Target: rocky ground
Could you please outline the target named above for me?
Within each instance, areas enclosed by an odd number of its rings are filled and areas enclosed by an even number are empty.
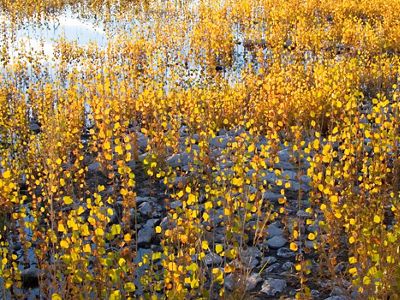
[[[304,236],[318,230],[317,224],[306,225],[306,221],[310,216],[306,209],[310,206],[308,197],[310,179],[305,175],[309,164],[305,158],[298,161],[294,160],[287,146],[281,145],[278,152],[279,162],[270,164],[273,169],[282,171],[280,176],[267,168],[260,179],[268,181],[269,188],[263,196],[273,205],[275,211],[282,207],[280,189],[288,183],[285,188],[286,202],[286,212],[268,226],[266,239],[256,245],[246,244],[239,256],[240,260],[236,262],[241,269],[246,271],[239,274],[229,273],[225,279],[225,287],[228,295],[234,296],[238,285],[245,289],[246,298],[261,299],[294,299],[296,292],[299,288],[299,280],[295,269],[296,259],[296,253],[289,249],[290,239],[294,229],[292,225],[296,222],[302,226]],[[166,228],[171,224],[168,216],[166,207],[174,209],[182,205],[181,201],[171,199],[169,194],[170,190],[164,183],[147,176],[142,161],[149,154],[145,152],[147,144],[147,138],[139,133],[140,161],[131,163],[136,176],[137,209],[132,211],[132,215],[136,218],[136,229],[138,233],[136,239],[138,247],[136,261],[139,262],[144,255],[157,251],[162,251],[159,238],[155,232],[156,225]],[[340,287],[328,280],[309,276],[307,284],[310,288],[313,299],[339,300],[351,299],[356,296],[349,287],[351,283],[345,282]],[[229,159],[229,143],[244,131],[221,131],[219,135],[210,141],[212,157],[220,167],[215,172],[231,172],[232,163]],[[183,150],[186,135],[184,126],[181,130],[182,152],[169,155],[166,160],[166,164],[175,169],[179,176],[174,179],[172,187],[188,181],[196,174],[191,174],[190,167],[194,157]],[[38,284],[39,272],[33,259],[30,266],[25,265],[22,274],[24,289],[27,299],[39,299]],[[314,241],[304,238],[302,242],[297,242],[300,249],[297,253],[303,253],[304,258],[312,262],[310,269],[315,275],[321,267],[316,262],[317,255],[314,249]],[[211,218],[215,226],[212,238],[214,242],[223,242],[224,237],[221,222],[224,218],[222,209],[215,209]],[[89,179],[93,184],[107,183],[99,170],[98,163],[88,160]],[[209,268],[221,266],[223,262],[221,257],[210,251],[202,261]],[[136,284],[138,288],[137,295],[141,294],[141,285],[139,280],[147,267],[143,266],[137,270],[137,277]],[[346,270],[345,264],[336,270],[338,275]],[[117,213],[111,222],[118,223],[118,208],[115,208]],[[21,248],[15,245],[15,251],[22,257]],[[257,147],[266,142],[264,138],[259,140]],[[111,187],[105,192],[112,193]],[[282,180],[281,185],[277,185],[278,180]],[[251,233],[251,229],[246,227],[247,232]],[[247,224],[253,224],[251,219]],[[197,137],[192,135],[192,139]]]

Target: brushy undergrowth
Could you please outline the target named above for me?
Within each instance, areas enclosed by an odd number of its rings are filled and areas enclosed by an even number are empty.
[[[286,214],[286,194],[290,186],[272,165],[280,162],[278,152],[283,144],[288,148],[299,177],[308,175],[311,180],[310,203],[306,225],[318,225],[316,232],[306,235],[303,224],[295,224],[290,236],[290,249],[295,252],[299,299],[311,298],[308,283],[313,278],[328,278],[340,284],[343,280],[350,282],[361,299],[396,299],[400,293],[400,101],[399,79],[400,63],[400,2],[396,0],[354,1],[243,0],[207,1],[0,1],[0,7],[6,17],[2,19],[0,93],[0,257],[0,274],[4,297],[17,297],[22,288],[21,265],[29,259],[17,257],[12,248],[19,242],[26,255],[33,248],[39,271],[39,289],[46,299],[124,299],[137,297],[136,270],[146,264],[147,268],[141,279],[141,293],[146,298],[190,299],[225,297],[224,279],[229,274],[247,274],[236,262],[244,248],[264,242],[269,223]],[[61,38],[57,43],[51,65],[44,53],[20,50],[17,56],[11,49],[15,39],[14,30],[26,22],[40,24],[62,12],[68,6],[83,18],[94,16],[105,25],[109,40],[104,49],[92,43],[84,47]],[[134,161],[143,161],[147,175],[169,186],[171,201],[180,199],[182,206],[167,210],[168,225],[153,227],[162,249],[137,262],[137,232],[132,214],[136,208]],[[261,177],[268,170],[277,172],[276,185],[281,186],[278,212],[263,195],[272,187]],[[222,130],[237,132],[220,155],[221,162],[212,157],[210,141]],[[183,150],[192,156],[188,170],[170,167],[164,159]],[[213,212],[223,209],[224,243],[213,243]],[[89,162],[99,163],[104,182],[90,181]],[[201,260],[211,252],[222,258],[222,263],[210,269]],[[139,157],[138,134],[148,137],[147,156]],[[312,271],[306,255],[314,250],[321,268],[318,273]],[[142,24],[130,30],[124,27],[133,17]],[[191,178],[176,185],[176,178],[189,173]],[[221,163],[231,163],[230,172],[222,172]],[[112,222],[118,204],[120,221]],[[344,263],[345,269],[338,275],[337,266]],[[237,297],[242,297],[243,287],[238,286]],[[303,240],[313,241],[311,249]],[[241,48],[246,59],[241,63]]]

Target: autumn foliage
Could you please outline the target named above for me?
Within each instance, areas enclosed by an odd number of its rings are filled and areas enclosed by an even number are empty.
[[[44,299],[156,299],[160,298],[185,299],[245,297],[247,288],[238,284],[235,291],[228,291],[223,283],[228,275],[245,276],[250,273],[241,253],[249,247],[263,247],[269,225],[278,219],[284,226],[289,248],[296,254],[293,285],[298,299],[312,299],[311,290],[321,279],[345,288],[351,296],[363,299],[397,299],[400,293],[400,11],[400,2],[396,0],[352,1],[331,0],[119,1],[49,1],[1,0],[0,72],[0,283],[3,298],[23,298],[25,287],[22,272],[33,258],[39,271],[38,286]],[[91,42],[85,46],[63,38],[57,40],[51,60],[41,49],[13,51],[17,30],[27,23],[42,26],[62,13],[67,8],[83,19],[94,18],[106,29],[107,41],[105,48]],[[137,209],[138,169],[164,190],[162,220],[152,223],[138,220]],[[153,250],[149,255],[139,255],[139,228],[146,226],[154,231]],[[286,179],[282,159],[284,149],[296,178]],[[209,253],[220,258],[211,267],[204,262]],[[271,190],[280,195],[276,202],[266,196]],[[296,217],[295,209],[305,211],[307,218]],[[177,157],[188,160],[185,164],[169,162]],[[229,133],[227,140],[220,140],[222,133]],[[140,147],[140,139],[146,139],[146,146]]]

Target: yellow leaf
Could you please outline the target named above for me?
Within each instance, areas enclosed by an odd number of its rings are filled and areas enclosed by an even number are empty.
[[[64,240],[63,239],[60,243],[61,248],[68,249],[69,248],[69,244],[68,241]]]
[[[187,202],[188,205],[193,205],[196,201],[196,196],[193,194],[189,194]]]
[[[97,228],[95,231],[96,236],[103,236],[104,234],[104,230],[101,228]]]
[[[160,226],[156,226],[155,228],[155,232],[159,234],[162,232],[162,228]]]
[[[65,196],[64,195],[63,200],[66,205],[69,205],[73,203],[73,199],[69,196]]]
[[[58,226],[58,231],[61,232],[66,233],[67,232],[63,224],[61,223],[59,223]]]
[[[51,299],[54,300],[62,300],[62,298],[59,294],[55,293],[53,294],[52,295]]]
[[[136,288],[135,286],[134,283],[130,282],[126,282],[128,283],[125,283],[124,287],[125,291],[129,292],[133,292],[137,289]]]
[[[381,218],[377,215],[375,215],[373,220],[375,224],[376,223],[379,224],[381,222]]]
[[[255,146],[256,145],[253,144],[249,145],[248,150],[248,152],[254,152],[255,148]]]
[[[107,141],[103,144],[103,149],[106,150],[110,149],[111,147],[110,143],[111,142]]]
[[[109,300],[118,300],[122,299],[121,292],[118,290],[113,291],[110,295]]]
[[[221,244],[217,244],[215,247],[216,253],[218,254],[222,252],[223,250],[223,246]]]
[[[296,243],[292,242],[291,244],[290,242],[290,250],[294,251],[294,252],[298,250],[298,245]]]
[[[121,267],[125,265],[126,264],[126,260],[124,258],[120,258],[118,261],[118,265]]]
[[[349,259],[349,263],[351,264],[355,264],[357,261],[358,260],[354,257],[350,257]]]
[[[315,240],[316,236],[314,233],[309,233],[308,235],[308,239],[312,241]]]
[[[113,236],[117,235],[121,233],[121,225],[119,224],[113,224],[111,228],[111,233]]]
[[[338,201],[338,196],[336,195],[332,195],[330,198],[331,202],[333,203],[337,203]]]
[[[205,250],[209,249],[209,246],[208,241],[204,240],[203,242],[202,240],[202,249]]]
[[[86,253],[91,253],[91,249],[90,244],[85,244],[83,248],[83,251]]]
[[[236,186],[240,186],[243,185],[243,179],[239,178],[233,178],[232,180],[232,184]]]
[[[11,177],[11,172],[8,170],[3,173],[3,178],[7,179]]]
[[[119,145],[115,147],[115,152],[119,154],[120,155],[124,154],[123,153],[123,151],[121,145]]]
[[[128,233],[124,235],[124,241],[126,242],[130,242],[131,240],[131,235],[132,234]]]

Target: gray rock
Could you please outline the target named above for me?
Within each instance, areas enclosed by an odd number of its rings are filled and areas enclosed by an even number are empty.
[[[88,172],[93,173],[99,171],[101,166],[99,162],[96,161],[92,163],[88,166]]]
[[[262,279],[259,273],[252,273],[246,280],[246,291],[249,292],[255,289],[260,282],[262,282]]]
[[[279,153],[277,153],[280,160],[280,162],[289,162],[291,157],[291,153],[290,153],[289,149],[284,149],[279,151],[277,152]]]
[[[293,269],[294,267],[294,263],[293,263],[289,261],[287,262],[286,262],[282,265],[282,269],[285,271],[289,271]]]
[[[37,268],[32,266],[32,267],[29,268],[22,271],[21,273],[21,277],[24,288],[33,288],[38,287],[39,283],[40,270]]]
[[[174,168],[178,167],[182,167],[188,165],[189,161],[189,154],[185,153],[182,153],[178,154],[174,154],[166,159],[166,163],[170,166]]]
[[[327,300],[348,300],[349,298],[342,296],[331,296],[327,298],[324,299]]]
[[[336,286],[334,288],[333,286],[332,292],[331,290],[330,296],[342,296],[344,297],[346,293],[346,292],[343,288]]]
[[[153,197],[145,197],[137,196],[136,199],[136,205],[141,205],[142,203],[151,202],[153,203],[157,202],[157,199]]]
[[[164,230],[168,229],[169,228],[171,224],[169,219],[167,218],[169,217],[164,217],[160,223],[160,227]]]
[[[278,224],[274,223],[273,223],[269,225],[267,229],[267,233],[268,237],[281,236],[283,235],[283,229],[279,228]]]
[[[230,137],[226,135],[221,135],[223,136],[217,136],[211,139],[210,141],[210,145],[219,148],[226,148],[231,138]]]
[[[310,249],[314,249],[314,248],[317,244],[315,240],[314,241],[306,240],[305,243],[305,247],[309,248]]]
[[[313,298],[314,299],[320,299],[320,293],[319,291],[314,289],[315,290],[311,290],[311,295]]]
[[[143,133],[139,132],[135,133],[137,134],[137,141],[139,149],[139,150],[144,151],[146,150],[148,143],[148,139]]]
[[[297,172],[289,170],[284,170],[281,175],[281,178],[287,180],[297,181]]]
[[[271,296],[273,297],[283,292],[287,285],[285,280],[281,279],[278,279],[270,278],[266,280],[265,280],[263,284],[262,285],[261,292],[267,295],[267,296]]]
[[[300,182],[305,184],[309,184],[311,182],[311,178],[310,177],[306,175],[302,175],[300,178]]]
[[[143,216],[151,216],[151,215],[153,211],[153,209],[150,203],[148,202],[144,202],[140,204],[138,210]]]
[[[175,200],[177,201],[174,201],[170,203],[170,207],[171,209],[175,209],[179,207],[182,207],[182,202],[179,200]]]
[[[179,133],[181,137],[187,137],[189,134],[189,130],[187,126],[183,126],[179,129]]]
[[[283,248],[278,249],[277,254],[279,257],[286,258],[290,258],[295,256],[296,254],[296,253],[285,247],[281,247]]]
[[[270,248],[274,249],[278,249],[282,247],[287,243],[287,239],[282,236],[275,236],[267,240],[267,244]]]
[[[146,223],[138,232],[138,237],[137,241],[139,246],[141,246],[148,245],[152,240],[155,236],[155,232],[154,227],[155,223],[159,221],[156,219],[151,219],[146,222]]]
[[[232,273],[231,273],[227,275],[224,280],[224,285],[227,290],[232,291],[234,290],[236,282]]]
[[[138,156],[139,161],[143,162],[144,160],[149,154],[150,153],[146,152],[144,153],[139,155],[139,158]]]
[[[264,257],[262,260],[261,264],[262,266],[267,265],[273,264],[273,263],[277,262],[277,258],[273,256],[267,256],[269,257]]]
[[[241,262],[248,267],[248,268],[253,269],[257,267],[259,263],[259,259],[262,255],[261,251],[258,248],[254,247],[249,247],[245,250],[241,251],[240,256]]]
[[[208,266],[214,266],[222,264],[223,260],[220,256],[215,253],[211,252],[210,252],[203,258],[203,262]]]
[[[303,210],[298,210],[296,214],[297,217],[302,218],[310,218],[310,214]]]
[[[29,129],[35,133],[37,134],[38,133],[41,131],[41,128],[39,124],[34,122],[31,122],[29,125]]]
[[[268,200],[274,202],[278,201],[280,198],[284,198],[283,197],[281,194],[275,193],[271,191],[268,191],[264,193],[263,198]]]
[[[261,178],[262,180],[267,182],[271,184],[275,184],[278,179],[278,176],[273,172],[267,171],[267,173],[266,171],[264,175],[263,173]]]
[[[295,170],[296,167],[291,163],[290,162],[282,161],[284,162],[280,162],[276,164],[275,165],[276,168],[286,170]]]
[[[265,273],[272,273],[277,271],[281,266],[281,264],[279,263],[275,263],[269,266],[269,267],[265,269]]]
[[[258,248],[254,247],[249,247],[246,249],[241,251],[241,258],[243,259],[245,257],[251,257],[258,258],[262,257],[262,253]]]

